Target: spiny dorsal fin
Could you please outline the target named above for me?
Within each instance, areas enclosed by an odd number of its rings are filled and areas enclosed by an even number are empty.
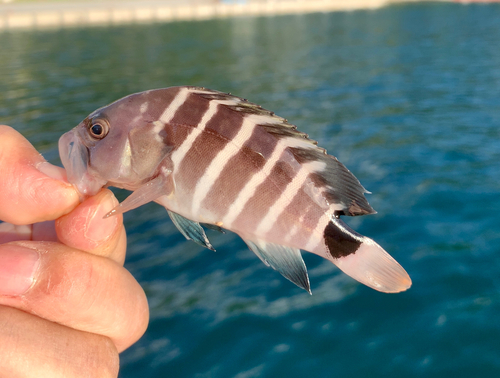
[[[317,141],[310,139],[307,134],[297,130],[296,126],[290,123],[284,118],[277,116],[274,112],[264,109],[260,105],[250,102],[247,100],[230,94],[199,87],[194,87],[193,90],[199,90],[199,92],[194,92],[207,100],[230,101],[234,101],[234,104],[227,104],[221,105],[227,108],[240,113],[243,115],[254,115],[261,116],[265,121],[258,125],[270,134],[274,135],[277,137],[290,137],[300,139],[302,142],[309,143],[314,146],[317,146]]]
[[[360,183],[358,179],[340,162],[333,156],[326,154],[326,150],[319,148],[311,149],[291,148],[292,153],[297,161],[302,164],[317,161],[326,163],[323,170],[312,173],[311,178],[314,184],[320,188],[324,188],[324,194],[326,199],[331,203],[342,204],[344,209],[337,211],[336,215],[346,215],[353,216],[377,213],[369,204],[363,194],[368,192]]]
[[[235,103],[221,105],[227,108],[245,115],[254,115],[259,116],[260,123],[258,125],[261,129],[278,139],[282,139],[289,145],[288,149],[299,164],[303,164],[311,162],[320,162],[324,169],[311,171],[311,181],[323,194],[328,203],[337,205],[336,215],[347,215],[352,216],[376,213],[374,209],[370,206],[364,195],[367,191],[350,171],[333,156],[327,154],[325,149],[317,146],[317,141],[310,139],[308,135],[298,130],[295,125],[256,104],[249,102],[245,99],[228,94],[203,88],[192,88],[200,91],[197,94],[209,100],[229,101]]]

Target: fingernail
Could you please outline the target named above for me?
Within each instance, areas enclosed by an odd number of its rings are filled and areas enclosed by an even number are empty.
[[[117,217],[104,218],[105,215],[118,205],[118,202],[110,190],[105,190],[98,196],[101,196],[99,205],[89,221],[85,235],[89,239],[99,244],[107,239],[115,232],[118,221]]]
[[[27,292],[29,288],[33,285],[38,270],[40,257],[39,253],[35,250],[15,245],[3,244],[0,248],[0,295],[9,296],[20,296]]]
[[[47,162],[41,162],[43,163],[39,163],[36,167],[39,171],[48,176],[59,181],[64,181],[62,182],[68,183],[65,171],[63,168],[53,165]]]

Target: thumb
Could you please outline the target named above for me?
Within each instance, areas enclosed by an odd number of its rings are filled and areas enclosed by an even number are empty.
[[[25,138],[11,127],[0,125],[0,220],[19,225],[35,223],[55,219],[69,212],[79,204],[79,196],[75,188],[67,182],[64,169],[52,165],[45,160]]]

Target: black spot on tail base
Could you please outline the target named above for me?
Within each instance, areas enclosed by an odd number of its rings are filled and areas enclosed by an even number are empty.
[[[343,231],[332,222],[329,222],[324,231],[324,238],[326,246],[332,257],[337,258],[345,257],[356,252],[359,247],[362,243],[350,234]],[[344,225],[346,224],[342,222]]]

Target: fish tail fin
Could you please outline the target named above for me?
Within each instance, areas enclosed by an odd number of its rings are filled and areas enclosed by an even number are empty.
[[[375,241],[356,232],[340,219],[333,217],[324,230],[324,236],[328,257],[333,263],[345,273],[360,282],[378,291],[390,293],[395,293],[407,290],[411,285],[411,280],[405,269],[381,247]]]

